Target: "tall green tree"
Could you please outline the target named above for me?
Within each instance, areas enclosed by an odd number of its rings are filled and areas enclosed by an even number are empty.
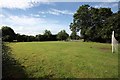
[[[107,23],[106,25],[106,23],[109,17],[111,17],[113,14],[110,8],[98,8],[100,9],[92,7],[91,7],[88,5],[83,5],[79,7],[79,8],[73,16],[73,22],[70,24],[70,28],[72,32],[74,31],[78,32],[77,31],[81,30],[81,33],[80,33],[83,37],[85,42],[86,41],[90,41],[88,40],[93,41],[103,42],[101,41],[105,42],[108,38],[107,37],[103,38],[102,36],[105,34],[103,34],[104,32],[102,31],[106,31],[104,27],[109,24],[111,23]],[[106,34],[105,36],[107,36]]]
[[[16,36],[16,35],[13,29],[7,26],[3,26],[2,29],[2,40],[5,41],[9,41],[10,42],[14,40]]]
[[[77,33],[79,30],[79,29],[76,25],[76,24],[71,23],[70,25],[70,29],[72,32],[70,36],[70,38],[75,40],[80,38],[79,37],[77,34]]]
[[[42,35],[45,35],[49,37],[51,35],[52,35],[51,31],[49,30],[45,30],[44,34]]]
[[[88,5],[82,5],[82,7],[81,5],[77,11],[73,16],[74,20],[73,18],[73,24],[72,22],[73,26],[71,26],[75,28],[73,29],[81,30],[81,34],[84,35],[84,38],[86,41],[87,35],[86,31],[90,24],[90,13],[89,15],[90,6]]]
[[[44,34],[43,34],[47,41],[49,41],[52,35],[51,31],[49,30],[45,30]]]
[[[68,35],[65,30],[61,30],[57,35],[57,39],[60,40],[65,40],[69,37],[69,33]]]
[[[115,31],[115,36],[118,41],[120,41],[120,26],[119,28],[120,24],[119,22],[120,20],[120,13],[114,13],[113,15],[107,18],[103,28],[100,32],[103,32],[100,34],[104,36],[101,37],[104,39],[106,39],[107,42],[110,42],[112,33],[112,31]]]

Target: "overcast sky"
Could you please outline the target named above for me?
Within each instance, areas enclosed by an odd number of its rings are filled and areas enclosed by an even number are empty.
[[[73,15],[79,7],[80,6],[84,4],[88,4],[93,7],[99,8],[102,7],[111,8],[111,9],[114,13],[118,11],[118,2],[113,2],[114,0],[111,0],[112,2],[109,2],[110,0],[107,0],[108,2],[49,2],[46,0],[44,0],[44,2],[41,0],[6,0],[1,2],[3,3],[1,4],[0,5],[0,26],[8,26],[14,29],[15,32],[17,33],[31,35],[41,34],[43,33],[45,29],[49,30],[53,33],[51,34],[55,34],[64,29],[65,30],[70,34],[71,32],[69,28],[69,24],[71,23],[73,19]],[[45,2],[46,1],[48,2]]]

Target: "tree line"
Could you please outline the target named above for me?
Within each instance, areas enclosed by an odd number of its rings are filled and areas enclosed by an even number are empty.
[[[71,24],[70,22],[70,30],[72,31],[72,35],[74,35],[73,39],[74,38],[77,38],[74,36],[78,36],[75,34],[80,31],[80,33],[82,36],[84,40],[84,41],[88,41],[103,42],[111,42],[111,37],[113,29],[115,32],[115,36],[119,42],[120,40],[120,22],[119,24],[120,18],[120,11],[119,11],[115,13],[114,14],[111,10],[111,8],[95,8],[88,5],[83,5],[81,6],[80,6],[78,10],[77,10],[73,16],[73,20]]]
[[[69,34],[64,30],[62,30],[59,32],[58,33],[58,34],[53,35],[50,30],[45,30],[43,34],[44,35],[39,34],[35,36],[29,35],[23,35],[16,33],[18,34],[15,33],[13,29],[7,26],[2,26],[1,30],[2,32],[2,40],[6,42],[11,42],[15,41],[20,42],[24,42],[39,41],[54,41],[63,40],[67,40],[69,38]]]

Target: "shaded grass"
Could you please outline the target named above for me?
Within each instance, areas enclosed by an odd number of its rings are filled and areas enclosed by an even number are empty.
[[[20,78],[23,79],[23,78],[27,78],[27,74],[24,69],[24,67],[22,67],[20,63],[19,64],[19,60],[18,62],[14,57],[13,59],[11,52],[11,48],[10,47],[5,45],[4,43],[2,46],[2,80],[14,80],[19,78],[20,80]]]
[[[85,42],[20,42],[18,43],[12,43],[8,44],[12,49],[13,57],[20,62],[21,65],[24,66],[25,69],[29,76],[29,78],[42,78],[46,77],[53,78],[117,78],[118,76],[118,54],[112,54],[111,51],[111,46],[110,44],[106,44],[90,42],[89,43]]]

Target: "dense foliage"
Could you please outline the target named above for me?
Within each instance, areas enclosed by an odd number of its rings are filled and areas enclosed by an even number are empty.
[[[76,31],[72,31],[71,35],[70,36],[71,39],[74,40],[79,40],[80,38],[80,36],[78,36]]]
[[[69,36],[66,32],[65,30],[61,30],[57,35],[57,39],[60,40],[67,40],[67,39]]]
[[[15,34],[14,30],[9,27],[5,26],[3,27],[2,28],[2,38],[3,36],[2,40],[5,41],[9,41],[10,42],[14,40],[15,38]]]
[[[97,8],[91,7],[88,5],[83,5],[79,7],[79,8],[73,16],[73,18],[74,18],[72,23],[70,24],[70,28],[72,32],[76,32],[80,31],[80,34],[83,36],[84,40],[84,41],[88,41],[103,42],[110,42],[111,38],[112,31],[114,30],[115,32],[115,36],[119,42],[120,40],[120,27],[119,29],[120,24],[118,22],[120,19],[120,15],[119,11],[118,13],[113,13],[111,10],[111,8]]]

